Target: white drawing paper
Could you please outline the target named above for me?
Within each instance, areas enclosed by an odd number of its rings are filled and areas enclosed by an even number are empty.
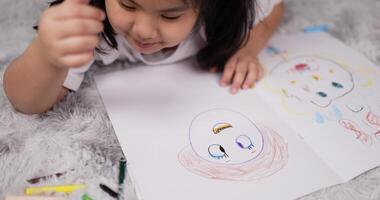
[[[232,96],[227,89],[219,86],[219,75],[200,70],[193,58],[176,64],[159,66],[147,66],[136,64],[122,70],[98,74],[95,79],[98,88],[120,143],[128,161],[128,168],[131,173],[140,198],[145,200],[158,199],[234,199],[238,198],[273,199],[293,199],[325,187],[346,181],[380,164],[380,143],[378,135],[379,125],[378,111],[380,100],[375,93],[380,87],[375,78],[379,79],[379,72],[371,62],[326,34],[303,34],[287,36],[275,36],[260,57],[266,68],[266,76],[255,89],[242,91]]]

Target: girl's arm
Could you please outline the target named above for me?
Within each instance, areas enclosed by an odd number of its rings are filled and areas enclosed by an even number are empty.
[[[261,78],[263,73],[263,69],[261,65],[258,60],[257,56],[259,53],[265,46],[273,33],[277,28],[281,22],[284,10],[284,6],[282,2],[274,7],[271,13],[264,20],[260,22],[252,28],[250,32],[250,36],[246,44],[229,59],[225,65],[223,74],[220,83],[222,86],[226,86],[232,83],[231,89],[231,93],[237,93],[241,89],[245,89],[252,88],[256,82]]]
[[[271,37],[273,33],[278,27],[282,19],[284,11],[284,3],[280,3],[274,7],[270,15],[251,29],[250,33],[250,37],[246,46],[248,48],[250,48],[253,53],[257,55],[266,45],[268,41]]]
[[[38,44],[35,38],[23,55],[13,61],[6,70],[4,76],[4,90],[10,101],[16,110],[28,114],[41,113],[51,108],[57,101],[60,93],[65,93],[62,85],[66,77],[68,70],[67,68],[60,68],[53,66],[45,59],[44,50]]]
[[[67,89],[62,87],[64,81],[67,75],[69,68],[76,68],[84,65],[93,59],[93,52],[99,41],[98,35],[103,29],[102,21],[105,17],[104,13],[100,10],[87,4],[90,0],[65,0],[62,4],[56,5],[49,8],[42,14],[39,25],[38,35],[32,42],[26,51],[18,58],[11,62],[4,74],[4,87],[6,95],[16,110],[29,114],[41,113],[49,109],[58,101],[66,95]]]

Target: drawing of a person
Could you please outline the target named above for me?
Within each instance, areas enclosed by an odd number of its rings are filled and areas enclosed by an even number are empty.
[[[190,145],[184,148],[178,155],[179,162],[187,169],[193,173],[207,178],[229,180],[251,180],[260,179],[272,175],[284,167],[287,162],[288,155],[287,146],[282,137],[269,128],[254,123],[240,113],[229,110],[221,109],[214,109],[202,113],[195,117],[191,124],[189,132]]]

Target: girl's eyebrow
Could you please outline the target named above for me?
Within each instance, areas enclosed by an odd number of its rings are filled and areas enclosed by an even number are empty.
[[[172,7],[173,8],[169,8],[157,10],[159,12],[179,12],[187,10],[189,7],[188,5],[182,4],[183,5]],[[138,3],[133,0],[126,0],[129,1],[137,6],[141,8],[142,6],[138,4]]]

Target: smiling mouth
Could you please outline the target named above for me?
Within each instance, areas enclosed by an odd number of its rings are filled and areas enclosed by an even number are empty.
[[[362,105],[360,108],[355,110],[356,109],[351,108],[347,105],[346,104],[346,108],[350,110],[355,113],[356,113],[360,112],[364,109]]]
[[[150,48],[159,43],[159,42],[150,43],[146,43],[140,42],[139,41],[134,39],[134,44],[135,42],[136,46],[140,47],[142,49],[146,49]]]

